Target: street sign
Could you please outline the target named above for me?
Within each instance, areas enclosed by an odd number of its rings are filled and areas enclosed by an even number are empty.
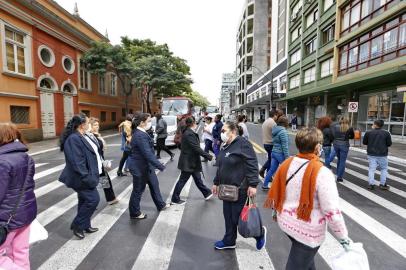
[[[358,102],[349,102],[348,108],[348,112],[349,112],[353,113],[358,111]]]

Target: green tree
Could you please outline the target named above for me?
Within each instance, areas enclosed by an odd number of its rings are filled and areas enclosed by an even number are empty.
[[[191,99],[193,102],[195,106],[199,106],[203,108],[204,108],[210,104],[207,98],[196,91],[192,91],[192,92],[186,94],[185,96]]]

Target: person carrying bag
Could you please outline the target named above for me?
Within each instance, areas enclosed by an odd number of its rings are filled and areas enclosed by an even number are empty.
[[[261,215],[259,210],[256,205],[255,201],[255,197],[248,197],[245,205],[240,215],[238,226],[238,232],[242,237],[247,238],[253,237],[254,238],[261,237],[263,228]]]

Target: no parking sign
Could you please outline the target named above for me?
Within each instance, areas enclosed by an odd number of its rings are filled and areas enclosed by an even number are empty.
[[[348,108],[348,112],[355,113],[358,111],[358,102],[349,102]]]

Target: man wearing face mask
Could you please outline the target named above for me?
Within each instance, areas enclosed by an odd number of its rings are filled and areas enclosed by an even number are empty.
[[[210,189],[205,186],[201,178],[202,166],[200,157],[212,160],[212,156],[201,149],[200,145],[199,136],[195,131],[197,126],[194,117],[188,117],[185,122],[186,122],[186,128],[183,133],[182,138],[181,151],[177,168],[181,170],[181,174],[177,183],[174,190],[172,197],[172,204],[183,204],[186,202],[180,199],[180,194],[184,186],[187,182],[191,176],[192,176],[196,185],[203,195],[205,200],[209,200],[212,196]]]

